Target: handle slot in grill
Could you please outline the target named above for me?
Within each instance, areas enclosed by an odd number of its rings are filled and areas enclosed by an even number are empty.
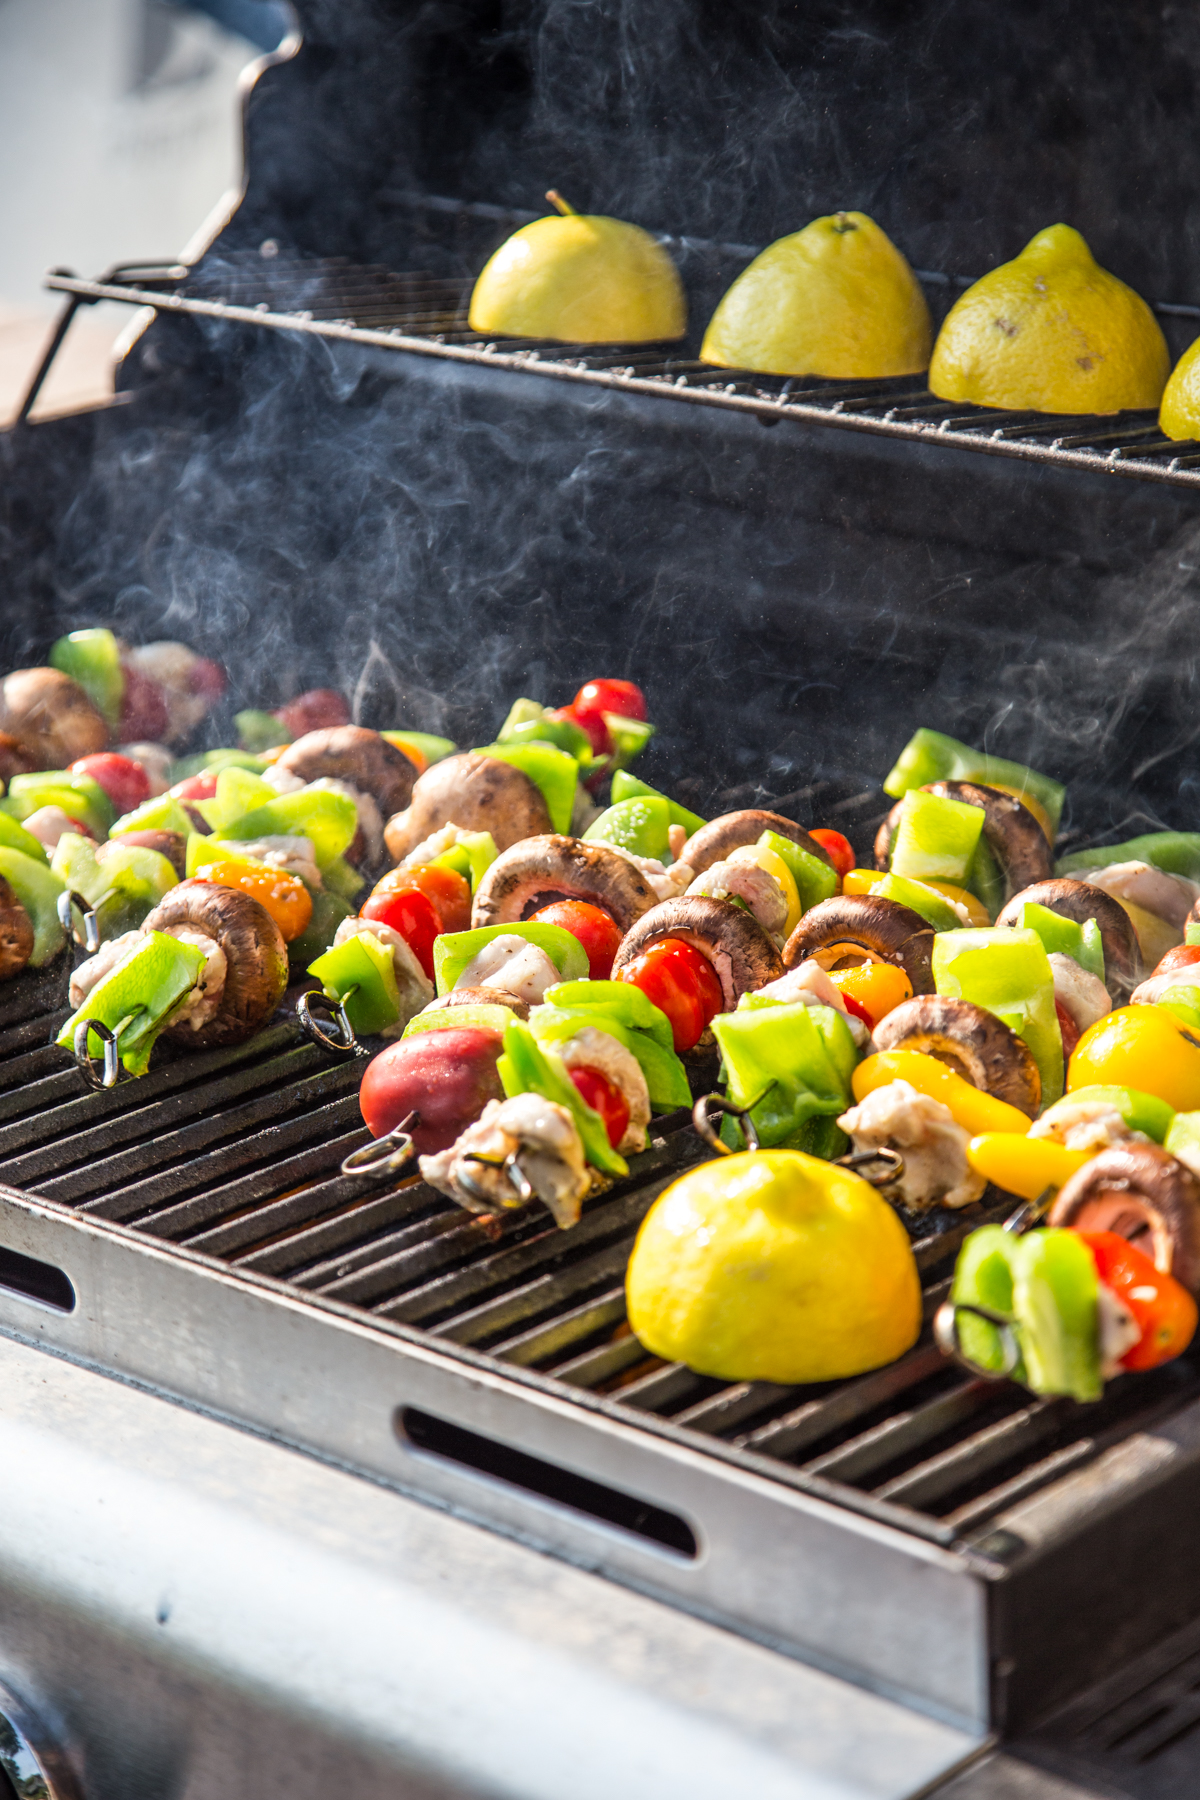
[[[681,1516],[600,1482],[572,1472],[420,1410],[408,1407],[396,1409],[395,1426],[399,1438],[421,1452],[440,1457],[645,1539],[694,1561],[700,1551],[695,1532]]]
[[[64,1272],[55,1266],[8,1248],[0,1247],[0,1289],[64,1313],[72,1313],[76,1304],[76,1295],[72,1283]]]

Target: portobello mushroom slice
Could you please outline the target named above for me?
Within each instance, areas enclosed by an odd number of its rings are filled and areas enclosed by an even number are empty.
[[[1075,1174],[1061,1189],[1049,1216],[1049,1224],[1084,1231],[1115,1231],[1152,1257],[1157,1269],[1171,1274],[1195,1295],[1200,1294],[1200,1182],[1190,1169],[1158,1145],[1124,1142],[1102,1151]]]
[[[741,995],[780,978],[785,973],[780,956],[767,933],[749,913],[725,901],[689,894],[661,902],[644,912],[622,940],[613,963],[613,977],[654,943],[669,938],[686,942],[707,958],[720,982],[726,1012],[735,1009]]]
[[[33,769],[65,769],[76,759],[105,750],[109,741],[108,724],[81,687],[60,671],[45,666],[15,671],[7,676],[0,687],[0,731],[12,738],[31,761]]]
[[[457,825],[461,830],[490,832],[499,852],[526,838],[551,834],[552,824],[542,792],[522,771],[498,759],[472,753],[463,753],[440,760],[415,781],[409,806],[388,819],[384,834],[389,854],[397,864],[420,843],[447,824]]]
[[[1056,877],[1034,883],[1013,895],[997,917],[997,926],[1016,926],[1022,905],[1027,902],[1038,904],[1080,924],[1095,918],[1101,934],[1105,965],[1105,984],[1115,1005],[1123,1004],[1142,977],[1142,962],[1137,936],[1129,916],[1117,900],[1094,885],[1069,877]]]
[[[352,724],[307,732],[292,742],[277,760],[276,767],[286,769],[304,783],[327,779],[338,781],[374,799],[384,820],[409,805],[417,775],[415,765],[397,748],[376,732]]]
[[[243,1042],[273,1014],[287,989],[288,952],[278,926],[260,903],[240,890],[189,879],[172,889],[143,922],[143,932],[163,931],[198,945],[210,961],[177,1020],[163,1034],[196,1049]]]
[[[463,1007],[500,1006],[510,1010],[519,1020],[526,1021],[531,1012],[530,1002],[499,987],[465,987],[451,990],[448,994],[434,999],[421,1010],[425,1014],[437,1010],[449,1010]]]
[[[165,857],[175,869],[180,882],[186,877],[186,839],[180,834],[172,831],[155,829],[128,833],[109,841],[115,844],[150,849]],[[102,861],[104,847],[100,848],[96,860]]]
[[[697,876],[703,873],[714,863],[725,860],[735,848],[756,843],[763,832],[769,830],[789,840],[832,867],[832,860],[821,844],[796,823],[770,811],[758,809],[746,809],[722,815],[704,825],[683,844],[676,860],[691,866]]]
[[[34,948],[34,929],[28,914],[7,879],[0,875],[0,980],[6,980],[18,974],[27,964]]]
[[[922,791],[977,807],[984,812],[983,836],[995,858],[1010,893],[1051,876],[1053,865],[1051,848],[1034,814],[1017,797],[979,783],[964,781],[944,781],[925,785]],[[887,870],[903,801],[893,806],[877,833],[874,848],[876,868]]]
[[[914,1050],[937,1057],[974,1086],[1036,1118],[1041,1100],[1041,1080],[1037,1065],[1025,1042],[998,1017],[968,1001],[927,993],[900,1003],[874,1030],[873,1041],[877,1051]]]
[[[896,902],[872,895],[841,895],[818,903],[803,915],[784,948],[782,961],[790,969],[812,958],[826,971],[871,961],[889,963],[904,969],[916,995],[933,993],[931,962],[934,930],[917,912]]]
[[[525,839],[503,852],[484,874],[474,898],[471,924],[476,927],[526,920],[543,906],[564,898],[581,900],[603,907],[624,934],[656,903],[656,897],[638,868],[629,859],[604,844],[556,834],[547,834]]]
[[[16,775],[35,772],[40,766],[36,760],[23,749],[17,738],[7,731],[0,731],[0,782],[6,784]]]

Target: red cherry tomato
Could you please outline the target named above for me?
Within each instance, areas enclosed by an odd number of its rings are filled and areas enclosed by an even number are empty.
[[[337,727],[350,723],[350,711],[344,696],[336,690],[318,689],[305,692],[276,710],[274,717],[296,738],[314,730]]]
[[[593,981],[610,979],[613,961],[623,935],[610,915],[599,906],[573,899],[563,899],[541,908],[531,915],[532,919],[561,927],[575,937],[588,956],[590,977]]]
[[[826,828],[818,828],[810,831],[809,835],[820,844],[829,856],[839,877],[843,878],[856,864],[855,853],[848,839],[842,833]]]
[[[1155,975],[1171,972],[1200,962],[1200,945],[1182,944],[1173,947],[1166,952],[1152,972]]]
[[[1059,1025],[1063,1048],[1064,1059],[1069,1059],[1078,1043],[1081,1033],[1073,1017],[1056,998],[1055,1010]]]
[[[423,893],[431,902],[439,917],[441,932],[454,933],[470,929],[472,895],[469,882],[454,870],[444,865],[432,864],[393,870],[381,878],[372,893],[378,895],[414,889]]]
[[[650,945],[648,949],[617,972],[615,978],[636,985],[664,1013],[671,1023],[676,1053],[694,1048],[712,1018],[725,1007],[720,983],[708,960],[697,950],[680,940],[667,938]]]
[[[1194,1298],[1172,1275],[1159,1271],[1151,1258],[1115,1231],[1078,1233],[1093,1253],[1100,1279],[1127,1306],[1142,1331],[1141,1340],[1120,1359],[1123,1367],[1132,1371],[1145,1371],[1175,1358],[1189,1345],[1197,1327],[1198,1311]]]
[[[166,699],[159,685],[133,666],[122,664],[124,683],[120,715],[119,740],[128,743],[163,741],[169,728],[169,714]]]
[[[860,1019],[867,1027],[869,1031],[873,1031],[877,1021],[863,1004],[852,994],[843,990],[841,996],[848,1013]]]
[[[603,1120],[610,1144],[614,1149],[619,1144],[627,1128],[630,1114],[628,1104],[620,1090],[598,1070],[584,1066],[576,1066],[568,1069],[567,1073],[586,1104],[599,1114]]]
[[[408,944],[429,979],[433,980],[434,970],[432,951],[434,941],[441,931],[441,921],[433,902],[416,887],[383,893],[373,892],[361,909],[361,917],[380,921],[398,932]]]
[[[69,765],[69,773],[89,776],[99,784],[120,816],[132,811],[150,797],[150,782],[147,773],[140,764],[125,756],[112,752],[104,752],[82,757]]]
[[[604,754],[612,749],[612,742],[603,715],[608,713],[643,721],[647,718],[646,702],[641,690],[632,682],[616,679],[597,679],[584,684],[576,695],[569,710],[574,719],[588,733],[595,755]]]
[[[375,1138],[384,1135],[415,1109],[421,1117],[411,1133],[420,1154],[433,1154],[449,1147],[466,1127],[477,1119],[489,1099],[503,1100],[504,1094],[495,1066],[504,1041],[499,1033],[473,1027],[449,1027],[425,1032],[390,1045],[369,1063],[362,1080],[359,1098],[364,1121]]]
[[[176,784],[169,790],[171,797],[179,800],[192,802],[211,799],[215,797],[217,782],[217,774],[208,772],[192,776]]]

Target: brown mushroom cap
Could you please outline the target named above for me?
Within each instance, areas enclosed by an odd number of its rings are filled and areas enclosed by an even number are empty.
[[[472,753],[462,753],[437,762],[415,781],[408,809],[388,819],[384,836],[390,856],[398,863],[420,842],[447,824],[453,823],[465,831],[489,831],[500,852],[523,839],[551,833],[552,825],[542,791],[522,771],[498,759]]]
[[[16,775],[36,772],[39,766],[34,757],[24,750],[18,740],[8,732],[0,731],[0,781],[6,784]]]
[[[1200,1293],[1200,1184],[1193,1172],[1162,1148],[1154,1144],[1121,1143],[1102,1151],[1069,1179],[1060,1192],[1049,1215],[1049,1224],[1084,1231],[1114,1230],[1151,1256],[1158,1270],[1171,1274],[1195,1295]]]
[[[261,904],[240,890],[188,879],[172,889],[144,921],[142,929],[147,932],[188,925],[215,940],[225,952],[227,963],[225,984],[215,1017],[197,1031],[182,1023],[163,1034],[195,1048],[240,1043],[253,1034],[274,1012],[286,991],[288,972],[287,948],[277,925]]]
[[[813,957],[826,970],[868,960],[890,963],[904,969],[916,995],[933,993],[931,960],[934,930],[918,913],[899,903],[869,894],[856,896],[840,895],[818,903],[801,918],[783,950],[783,962],[789,969]]]
[[[685,842],[677,860],[689,864],[699,876],[716,862],[725,860],[735,848],[756,843],[764,831],[772,831],[796,844],[831,867],[832,860],[821,844],[796,823],[770,811],[758,809],[747,809],[722,815],[704,825]]]
[[[521,841],[502,853],[486,872],[479,884],[472,907],[472,927],[526,920],[541,907],[560,899],[577,899],[596,904],[609,913],[623,934],[629,931],[635,921],[656,904],[656,896],[636,866],[608,845],[549,833]]]
[[[487,987],[454,988],[447,994],[432,1001],[421,1011],[426,1014],[436,1010],[445,1010],[468,1006],[500,1006],[506,1008],[523,1021],[528,1019],[531,1009],[529,1002],[502,989]]]
[[[1142,978],[1142,961],[1136,933],[1131,920],[1120,903],[1103,890],[1084,881],[1068,877],[1054,877],[1031,885],[1012,896],[997,917],[997,925],[1015,927],[1023,904],[1031,901],[1080,924],[1094,918],[1100,929],[1105,963],[1105,984],[1115,1004],[1123,1004]]]
[[[1007,1024],[988,1011],[966,1001],[928,993],[901,1003],[875,1028],[872,1039],[877,1050],[914,1050],[935,1056],[976,1087],[1017,1108],[1032,1119],[1037,1117],[1041,1098],[1041,1074],[1027,1045]]]
[[[0,730],[12,737],[32,761],[34,769],[63,769],[79,758],[105,750],[109,741],[108,725],[81,687],[61,672],[47,666],[14,671],[0,684]]]
[[[661,902],[644,912],[622,940],[613,963],[614,976],[654,943],[669,938],[686,942],[706,957],[721,983],[725,1011],[733,1010],[743,992],[755,990],[784,974],[783,962],[769,936],[750,913],[725,901],[689,894]]]
[[[165,857],[175,869],[180,882],[186,877],[186,840],[180,833],[163,830],[148,830],[128,833],[109,840],[109,845],[101,846],[97,853],[97,861],[103,863],[105,851],[111,846],[124,845],[152,850]]]
[[[0,980],[8,979],[20,972],[28,962],[34,948],[34,928],[27,913],[7,879],[0,875]]]
[[[921,791],[978,807],[984,813],[983,836],[996,859],[1010,893],[1052,875],[1052,850],[1034,814],[1016,797],[982,784],[964,781],[946,781],[927,784]],[[887,869],[903,803],[903,799],[892,808],[877,833],[874,848],[876,868]]]
[[[353,725],[346,725],[307,732],[289,745],[275,765],[284,768],[306,783],[321,779],[337,779],[373,797],[385,819],[409,805],[417,773],[414,764],[397,748],[377,732]]]

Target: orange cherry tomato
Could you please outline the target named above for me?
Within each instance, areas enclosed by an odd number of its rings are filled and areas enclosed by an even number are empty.
[[[312,899],[300,878],[284,871],[227,858],[197,868],[195,879],[241,890],[259,902],[275,921],[286,943],[293,941],[307,928],[312,915]]]
[[[1115,1231],[1077,1233],[1092,1252],[1100,1279],[1129,1309],[1142,1331],[1141,1340],[1120,1359],[1123,1367],[1132,1371],[1145,1371],[1175,1358],[1189,1345],[1196,1330],[1199,1309],[1191,1294],[1172,1275],[1159,1271],[1151,1258]]]
[[[575,937],[588,956],[590,977],[593,981],[610,979],[613,960],[622,938],[621,931],[609,914],[597,905],[572,899],[563,899],[541,908],[530,916],[534,920],[559,926]]]
[[[568,1069],[567,1073],[586,1104],[599,1114],[604,1123],[610,1144],[614,1149],[620,1142],[629,1123],[629,1106],[620,1089],[598,1070],[585,1066],[575,1066]]]
[[[911,982],[903,970],[891,964],[867,962],[854,967],[831,971],[830,980],[841,992],[849,1010],[862,1018],[871,1029],[912,994]]]
[[[615,978],[636,985],[666,1015],[672,1026],[675,1052],[681,1053],[694,1047],[713,1017],[724,1009],[724,1000],[720,983],[711,965],[701,952],[680,940],[668,938],[651,944],[648,949],[616,973]]]
[[[469,882],[456,871],[444,865],[432,864],[391,870],[374,887],[373,896],[417,889],[429,899],[438,915],[442,932],[454,933],[470,929],[472,891]]]
[[[839,877],[844,878],[856,865],[856,857],[854,851],[847,838],[839,832],[825,828],[818,828],[810,831],[809,836],[819,843],[829,856]]]
[[[381,893],[376,889],[360,909],[361,917],[382,922],[397,932],[410,947],[428,978],[434,979],[433,946],[435,940],[441,933],[441,920],[433,902],[416,886]]]

